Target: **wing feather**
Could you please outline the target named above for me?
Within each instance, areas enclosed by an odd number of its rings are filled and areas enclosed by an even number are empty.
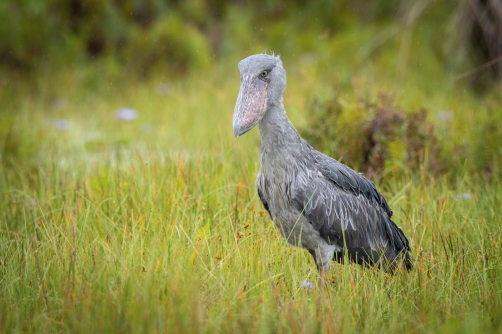
[[[337,245],[342,248],[346,245],[349,255],[356,261],[377,262],[379,258],[379,252],[385,252],[385,257],[392,262],[402,251],[406,253],[409,248],[409,243],[404,234],[391,219],[392,212],[385,199],[376,189],[373,183],[351,169],[333,159],[329,158],[320,167],[321,176],[316,173],[306,173],[302,176],[307,178],[306,182],[299,183],[293,182],[291,186],[292,202],[303,214],[312,225],[328,243]],[[406,266],[411,268],[408,255],[406,254]]]
[[[268,213],[271,219],[272,219],[272,215],[271,215],[267,201],[266,201],[264,196],[259,187],[258,190],[258,194],[261,201],[264,207]]]
[[[320,171],[322,174],[344,190],[348,191],[349,190],[353,192],[356,196],[361,194],[368,199],[377,203],[381,206],[390,218],[393,213],[384,197],[377,191],[374,184],[369,180],[349,167],[339,162],[338,161],[323,154],[319,153],[317,160],[320,166]]]

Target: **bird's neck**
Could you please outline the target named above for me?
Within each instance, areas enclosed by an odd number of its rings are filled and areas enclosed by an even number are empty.
[[[283,147],[290,146],[300,142],[301,139],[297,131],[287,116],[282,101],[277,101],[276,103],[272,104],[258,125],[259,127],[262,152],[264,148],[274,148],[279,149]]]

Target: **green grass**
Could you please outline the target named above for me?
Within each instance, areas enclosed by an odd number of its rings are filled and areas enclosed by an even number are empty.
[[[238,140],[232,135],[231,118],[239,84],[236,62],[245,55],[239,55],[214,66],[209,71],[170,81],[160,75],[147,81],[102,75],[102,64],[40,76],[28,85],[24,80],[2,81],[0,192],[0,332],[220,332],[430,333],[494,333],[502,331],[502,227],[501,220],[502,184],[494,177],[488,180],[471,171],[472,161],[461,162],[454,175],[447,174],[433,179],[425,170],[415,174],[403,168],[379,187],[395,211],[395,220],[410,238],[415,269],[411,273],[392,276],[353,265],[332,265],[326,289],[301,289],[300,281],[318,282],[318,275],[309,253],[289,246],[279,235],[257,198],[254,182],[258,167],[259,141],[256,129]],[[428,71],[410,69],[406,77],[386,72],[392,62],[392,52],[383,50],[375,59],[351,68],[348,61],[326,65],[326,56],[337,52],[334,45],[352,45],[349,34],[324,50],[320,48],[318,65],[304,64],[300,58],[284,58],[289,82],[285,97],[286,108],[298,128],[307,125],[309,98],[333,96],[333,85],[342,103],[349,111],[361,96],[373,99],[381,92],[395,95],[398,103],[411,110],[426,106],[432,113],[445,154],[453,153],[456,145],[464,144],[473,153],[484,123],[499,100],[496,95],[480,98],[468,93],[441,73],[428,82],[428,75],[438,70],[433,60]],[[115,119],[115,110],[121,107],[137,108],[140,117],[128,123]],[[434,117],[439,109],[455,111],[455,120],[445,126]],[[158,84],[167,81],[172,86],[169,96],[158,95]],[[69,130],[58,130],[53,124],[58,119],[70,120]],[[63,99],[62,108],[51,107],[53,99]],[[334,79],[332,73],[343,73]]]

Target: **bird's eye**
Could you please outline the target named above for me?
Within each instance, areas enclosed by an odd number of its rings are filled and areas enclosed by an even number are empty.
[[[265,78],[268,76],[269,72],[268,70],[265,70],[260,73],[260,77]]]

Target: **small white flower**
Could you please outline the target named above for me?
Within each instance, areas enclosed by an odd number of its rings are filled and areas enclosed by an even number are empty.
[[[137,118],[138,117],[138,113],[136,110],[128,108],[120,108],[116,113],[116,117],[121,120],[124,121],[131,121]]]
[[[456,198],[459,199],[469,200],[473,198],[474,197],[473,194],[465,192],[464,193],[460,193],[456,195]]]
[[[70,121],[65,119],[57,119],[54,124],[54,127],[60,130],[68,130],[70,126]]]

